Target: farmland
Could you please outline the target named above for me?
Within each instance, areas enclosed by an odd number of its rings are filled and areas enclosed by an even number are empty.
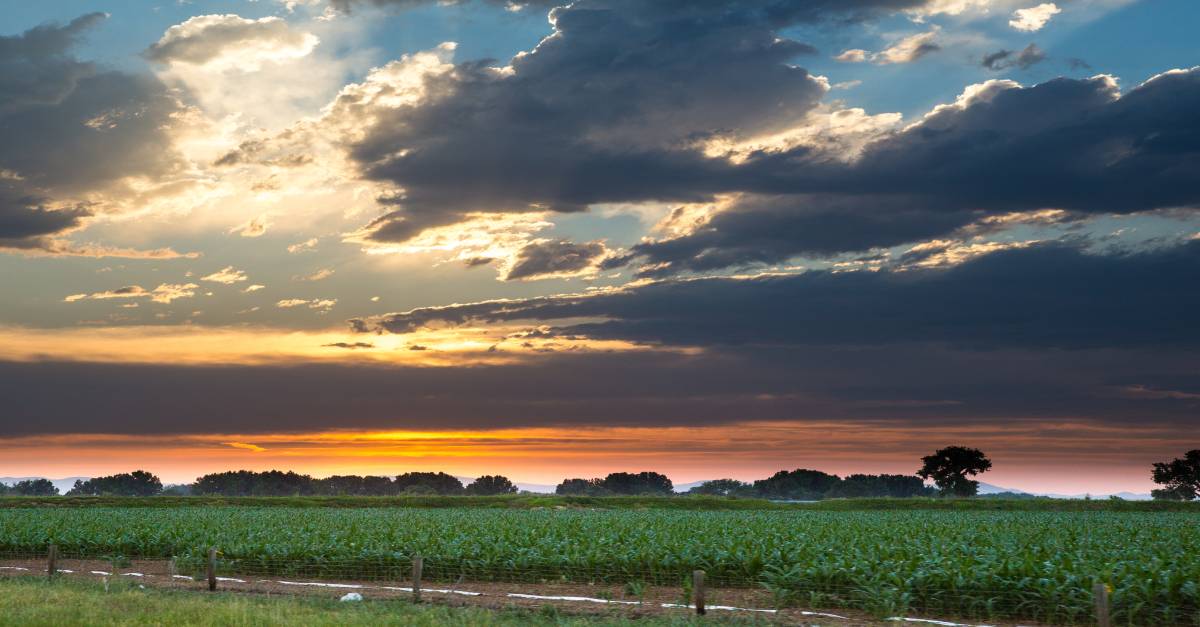
[[[208,546],[219,547],[226,572],[253,572],[331,578],[386,578],[403,576],[413,554],[422,554],[429,578],[486,581],[646,583],[676,585],[694,568],[704,569],[714,585],[767,588],[779,605],[846,606],[884,614],[913,608],[946,616],[1015,617],[1052,622],[1075,622],[1090,615],[1094,583],[1110,585],[1115,618],[1140,624],[1194,621],[1200,595],[1200,514],[1163,512],[943,511],[931,510],[867,511],[760,510],[704,511],[653,509],[571,509],[204,507],[165,508],[91,507],[11,507],[0,510],[0,552],[35,554],[53,542],[70,555],[176,557],[183,568],[198,565]]]

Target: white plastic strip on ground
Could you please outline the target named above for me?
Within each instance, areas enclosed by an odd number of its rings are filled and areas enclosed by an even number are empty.
[[[130,572],[128,573],[120,573],[121,576],[138,577],[147,577],[144,574],[135,572]]]
[[[234,578],[220,577],[216,577],[215,580],[219,582],[222,581],[240,583],[246,583],[246,581],[242,579]]]
[[[705,608],[715,610],[738,611],[744,611],[768,613],[776,613],[779,611],[775,609],[765,609],[743,608],[730,606],[712,605],[706,605]],[[669,608],[679,608],[692,609],[693,606],[684,604],[662,603],[660,607]]]
[[[110,576],[113,574],[110,572],[94,570],[89,572],[91,573],[89,574],[105,576]]]
[[[980,625],[974,626],[967,624],[958,623],[940,620],[903,617],[890,617],[885,620],[892,621],[918,623],[930,624],[948,627],[993,627],[988,625]]]
[[[433,589],[421,588],[422,592],[427,592],[443,594],[455,594],[469,596],[482,596],[483,593],[470,591],[447,589]],[[379,586],[375,589],[389,590],[394,591],[412,592],[414,590],[410,587]]]
[[[305,586],[333,588],[358,589],[362,589],[368,586],[349,584],[324,583],[320,582],[303,582],[281,581],[274,581],[274,582],[282,585]]]
[[[553,600],[610,604],[642,605],[640,601],[627,601],[575,596],[547,596],[518,593],[507,593],[506,597],[542,600]]]
[[[8,570],[25,571],[29,571],[30,569],[22,567],[18,567],[0,566],[0,570]]]

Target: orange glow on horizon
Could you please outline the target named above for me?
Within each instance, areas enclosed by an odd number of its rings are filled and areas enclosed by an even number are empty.
[[[142,468],[158,473],[168,483],[189,482],[201,474],[238,469],[259,470],[282,469],[322,476],[337,474],[395,474],[417,470],[438,470],[465,477],[499,473],[521,482],[553,485],[565,478],[601,476],[609,472],[651,470],[667,473],[677,483],[725,477],[748,480],[765,477],[778,470],[805,467],[836,473],[914,473],[920,456],[943,444],[963,443],[982,448],[996,462],[983,481],[1029,491],[1079,492],[1149,491],[1149,464],[1178,446],[1173,434],[1081,423],[1010,422],[1002,427],[986,425],[941,426],[925,429],[874,422],[815,422],[764,422],[692,427],[546,427],[488,430],[424,431],[331,431],[311,433],[187,435],[61,435],[0,439],[0,475],[93,476]]]

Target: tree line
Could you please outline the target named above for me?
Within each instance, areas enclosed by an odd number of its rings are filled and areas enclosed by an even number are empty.
[[[206,474],[191,484],[164,487],[159,478],[148,471],[137,471],[77,481],[66,496],[154,496],[158,495],[293,496],[498,495],[518,493],[517,485],[502,475],[484,475],[465,485],[458,478],[443,472],[411,472],[393,476],[338,475],[320,479],[290,471],[232,471]],[[922,458],[922,467],[913,475],[883,474],[853,474],[843,477],[811,469],[782,470],[769,477],[751,482],[728,479],[709,480],[693,488],[686,494],[790,500],[815,500],[834,498],[950,496],[968,497],[977,495],[979,482],[969,478],[989,470],[993,463],[978,449],[950,446]],[[638,473],[616,472],[601,478],[567,478],[555,488],[558,495],[608,496],[613,495],[675,495],[674,485],[668,477],[660,473],[647,471]],[[1152,479],[1164,487],[1151,492],[1155,499],[1192,500],[1200,496],[1200,450],[1193,450],[1173,461],[1153,464]],[[10,486],[0,483],[0,495],[39,496],[56,496],[60,491],[47,479],[25,479]],[[931,480],[935,487],[927,486],[924,481]]]
[[[855,474],[844,478],[817,470],[797,469],[792,471],[782,470],[767,478],[751,482],[728,479],[709,480],[691,489],[686,494],[785,500],[814,500],[844,497],[900,497],[931,496],[937,493],[936,489],[925,486],[923,480],[917,476],[897,475],[873,475]],[[621,495],[669,495],[675,493],[671,480],[659,472],[613,473],[603,478],[584,479],[580,478],[567,479],[556,487],[556,494],[598,496]]]

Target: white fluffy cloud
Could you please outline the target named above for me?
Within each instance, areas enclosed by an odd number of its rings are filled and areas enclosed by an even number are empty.
[[[1036,32],[1045,26],[1053,16],[1060,13],[1061,9],[1055,3],[1044,3],[1037,6],[1014,11],[1013,17],[1008,24],[1015,29],[1026,32]]]
[[[311,33],[294,30],[282,18],[270,17],[253,20],[230,14],[197,16],[169,28],[158,42],[150,46],[146,53],[149,58],[159,62],[214,66],[241,71],[258,71],[264,64],[286,62],[307,56],[319,43],[319,38]]]

